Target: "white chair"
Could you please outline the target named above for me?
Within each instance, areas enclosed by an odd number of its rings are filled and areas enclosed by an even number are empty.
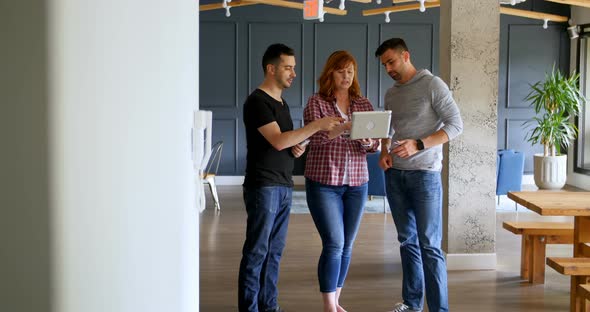
[[[213,145],[209,154],[209,158],[206,161],[202,162],[207,164],[203,169],[201,175],[204,184],[208,184],[210,188],[215,203],[215,207],[219,212],[220,208],[220,205],[215,182],[215,179],[218,169],[222,152],[223,142],[219,141]]]

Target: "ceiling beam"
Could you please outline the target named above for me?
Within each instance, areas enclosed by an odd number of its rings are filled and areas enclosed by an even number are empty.
[[[391,1],[395,4],[403,3],[414,2],[419,2],[416,0],[393,0]],[[439,0],[437,0],[425,0],[425,2],[435,2]]]
[[[374,9],[366,10],[362,11],[363,16],[375,15],[387,12],[392,12],[390,13],[398,12],[414,10],[419,10],[420,4],[416,1],[416,3],[404,5],[398,5],[390,7]],[[425,5],[426,8],[432,8],[440,6],[440,1],[433,1],[431,2],[426,2]]]
[[[558,3],[568,5],[572,5],[577,6],[586,7],[590,8],[590,1],[588,0],[546,0],[546,1]]]
[[[244,0],[243,2],[253,3],[260,4],[275,6],[290,8],[299,9],[303,10],[304,4],[300,2],[296,2],[281,0]],[[334,8],[324,7],[325,14],[326,13],[337,15],[346,15],[348,11]]]
[[[206,11],[218,9],[224,9],[222,3],[213,3],[215,4],[210,4],[200,5],[199,7],[199,11]],[[244,1],[237,0],[233,0],[233,1],[228,3],[227,5],[233,8],[234,7],[245,6],[254,5],[257,3],[248,3]]]
[[[532,11],[517,9],[510,8],[506,7],[500,7],[500,13],[510,15],[529,18],[543,20],[547,19],[553,22],[567,22],[569,18],[567,16],[563,16]]]

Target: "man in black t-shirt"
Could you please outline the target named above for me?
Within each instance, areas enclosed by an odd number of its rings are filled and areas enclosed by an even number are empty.
[[[280,260],[285,244],[292,197],[292,174],[295,158],[301,156],[305,150],[304,140],[319,131],[328,131],[340,124],[340,118],[328,117],[314,121],[302,128],[294,130],[288,105],[281,96],[283,89],[289,88],[295,76],[295,59],[293,50],[282,44],[273,44],[267,48],[262,61],[265,78],[262,84],[249,95],[244,105],[244,119],[247,143],[247,162],[245,179],[243,187],[243,195],[248,216],[246,234],[240,266],[238,285],[238,304],[240,312],[279,312],[284,310],[279,308],[277,301],[278,292],[277,288]]]

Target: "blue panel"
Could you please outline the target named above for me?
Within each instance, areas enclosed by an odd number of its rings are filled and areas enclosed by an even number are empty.
[[[537,153],[543,153],[543,146],[539,144],[533,146],[526,140],[526,136],[528,132],[531,128],[527,123],[527,127],[523,126],[523,124],[527,119],[510,119],[506,121],[506,139],[507,143],[506,149],[513,149],[525,153],[525,163],[524,172],[528,174],[533,173],[533,155]]]
[[[381,42],[391,38],[402,38],[406,43],[410,52],[410,57],[413,64],[417,69],[427,69],[432,71],[433,59],[433,26],[430,24],[386,24],[381,26],[381,31],[380,36]],[[376,50],[377,46],[373,49]],[[387,76],[387,78],[392,79]]]
[[[367,36],[368,26],[365,24],[315,24],[315,34],[314,69],[313,81],[317,81],[330,54],[338,50],[345,50],[351,53],[356,59],[358,66],[358,79],[361,89],[362,94],[366,96],[367,84],[367,64],[368,50]],[[317,92],[318,87],[317,82],[314,87],[314,92]]]
[[[207,22],[201,24],[200,31],[200,81],[200,109],[206,109],[216,107],[236,107],[236,103],[237,81],[236,77],[237,69],[235,53],[237,52],[236,41],[236,23]],[[224,54],[219,52],[224,50]]]
[[[551,70],[554,64],[563,71],[567,71],[569,56],[568,41],[564,25],[550,24],[548,29],[543,29],[539,21],[516,17],[502,16],[501,21],[499,82],[498,99],[498,148],[515,149],[525,153],[525,173],[533,173],[533,154],[542,153],[544,148],[540,145],[532,146],[525,138],[530,128],[524,128],[523,123],[535,116],[534,111],[524,99],[530,91],[530,85],[545,78],[545,73]]]
[[[543,29],[540,25],[509,25],[508,69],[508,84],[507,107],[511,108],[515,108],[519,107],[528,108],[529,104],[524,101],[530,90],[529,85],[544,79],[545,73],[551,70],[554,64],[559,68],[560,48],[560,36],[561,26],[551,26],[547,29]]]
[[[300,72],[303,55],[302,56],[303,37],[301,24],[292,23],[286,24],[258,23],[253,23],[249,25],[249,53],[248,57],[249,82],[248,90],[250,92],[260,84],[264,79],[264,75],[262,65],[262,58],[267,47],[272,44],[277,43],[282,43],[294,49],[296,61],[296,72],[298,76],[293,82],[290,88],[283,92],[283,97],[291,107],[303,105],[302,82],[302,77],[304,77],[304,73]]]
[[[292,116],[294,129],[300,128],[303,127],[303,119],[301,115],[301,114],[298,116]]]
[[[223,149],[218,174],[221,175],[234,175],[236,170],[236,148],[237,144],[236,135],[236,123],[235,119],[214,119],[213,121],[212,142],[223,141]]]
[[[338,49],[346,49],[355,55],[359,64],[359,78],[363,94],[370,98],[375,108],[383,107],[383,96],[393,82],[373,53],[383,40],[393,37],[403,37],[409,46],[413,63],[418,68],[427,68],[436,74],[438,70],[439,20],[439,9],[429,9],[424,13],[413,11],[397,13],[391,16],[392,23],[385,24],[384,15],[362,16],[361,11],[372,8],[376,5],[346,1],[347,16],[327,15],[324,24],[317,21],[303,21],[301,10],[263,5],[246,6],[232,9],[232,17],[226,18],[224,10],[200,11],[200,108],[213,110],[215,123],[214,135],[225,140],[222,171],[228,175],[244,175],[246,149],[241,107],[247,95],[263,81],[261,63],[262,54],[268,45],[279,41],[295,48],[297,67],[297,76],[292,87],[282,93],[290,106],[295,128],[300,127],[303,108],[308,98],[317,88],[317,77],[330,53]],[[505,15],[500,16],[500,54],[498,104],[498,147],[519,149],[527,152],[526,171],[532,171],[531,152],[540,151],[540,147],[531,148],[529,143],[524,140],[524,131],[521,126],[522,121],[530,119],[532,115],[531,111],[521,99],[528,93],[528,84],[542,79],[545,71],[551,67],[554,62],[560,65],[562,70],[569,68],[569,40],[565,31],[566,23],[549,23],[549,30],[542,29],[541,21]],[[535,0],[522,3],[518,8],[568,16],[569,6]],[[200,4],[221,2],[221,0],[206,0]],[[303,161],[299,159],[297,169],[301,170]],[[391,6],[385,0],[379,7]],[[327,6],[337,7],[337,0]]]
[[[391,38],[401,38],[405,41],[410,53],[410,60],[417,69],[427,69],[433,72],[433,26],[430,24],[386,24],[381,26],[380,33],[380,40],[379,44],[384,41]],[[383,101],[386,91],[393,85],[394,81],[383,68],[379,59],[375,60],[379,63],[380,83],[379,107],[383,107]],[[373,56],[378,46],[373,49]]]

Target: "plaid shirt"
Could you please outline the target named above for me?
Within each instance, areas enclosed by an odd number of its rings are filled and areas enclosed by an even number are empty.
[[[340,136],[328,140],[327,131],[320,131],[310,137],[309,150],[307,156],[304,176],[316,182],[329,185],[339,186],[343,185],[344,170],[347,169],[347,173],[350,186],[358,186],[368,182],[368,173],[366,157],[367,152],[371,153],[376,151],[379,145],[379,141],[375,140],[370,146],[365,147],[359,141]],[[328,116],[341,117],[336,105],[336,100],[333,98],[324,99],[318,94],[314,94],[308,101],[307,105],[304,110],[304,122],[307,124],[315,120]],[[352,99],[349,109],[349,114],[358,111],[374,111],[373,107],[369,100],[363,97]],[[347,159],[349,162],[346,166]]]

